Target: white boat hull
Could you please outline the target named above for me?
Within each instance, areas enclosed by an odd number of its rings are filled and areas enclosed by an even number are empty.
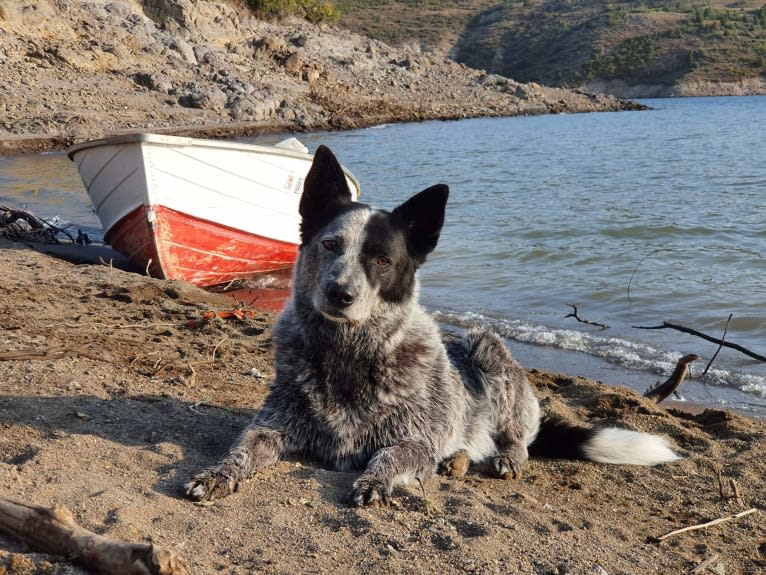
[[[313,158],[311,154],[284,148],[150,134],[134,134],[79,144],[70,149],[69,155],[76,165],[105,231],[105,239],[116,249],[157,277],[186,280],[199,285],[214,285],[291,265],[297,253],[300,221],[298,208],[305,178]],[[359,183],[348,171],[347,179],[354,198],[358,197]]]

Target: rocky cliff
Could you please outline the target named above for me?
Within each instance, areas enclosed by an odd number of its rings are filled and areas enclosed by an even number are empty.
[[[633,105],[616,99],[515,82],[500,76],[487,74],[413,48],[399,49],[344,30],[295,20],[276,23],[259,20],[239,4],[198,0],[24,0],[0,4],[0,153],[28,149],[60,147],[79,140],[128,131],[160,131],[218,136],[278,131],[352,128],[384,122],[625,109]]]

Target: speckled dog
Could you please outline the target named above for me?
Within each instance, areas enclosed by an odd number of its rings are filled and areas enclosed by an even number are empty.
[[[549,456],[576,457],[604,462],[652,465],[678,458],[660,437],[612,428],[593,430],[558,423],[540,426],[539,404],[520,366],[513,359],[500,337],[486,330],[471,330],[461,339],[443,340],[435,321],[419,305],[416,272],[436,246],[444,219],[449,187],[440,184],[424,190],[390,212],[353,202],[341,167],[330,150],[322,145],[316,152],[300,204],[302,244],[295,268],[292,298],[275,325],[276,376],[264,405],[221,463],[194,476],[185,486],[187,496],[197,501],[225,497],[237,489],[241,481],[288,453],[312,455],[342,470],[365,469],[351,488],[350,500],[355,506],[387,502],[395,485],[429,477],[441,463],[457,474],[465,471],[468,462],[488,462],[499,478],[517,476],[532,446]]]

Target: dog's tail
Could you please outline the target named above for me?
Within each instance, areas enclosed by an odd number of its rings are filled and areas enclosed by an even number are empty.
[[[561,420],[546,419],[542,422],[539,433],[529,448],[530,455],[534,456],[552,458],[581,459],[610,464],[625,464],[650,466],[675,461],[681,458],[670,447],[665,439],[656,435],[613,427],[589,428],[573,425]]]

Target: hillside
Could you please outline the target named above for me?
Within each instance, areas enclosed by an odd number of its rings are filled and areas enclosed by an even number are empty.
[[[373,1],[337,0],[343,14],[341,23],[352,29],[400,43],[419,43],[437,51],[446,51],[459,62],[521,81],[607,92],[624,97],[766,93],[766,8],[761,0],[712,0],[703,6],[689,0],[659,0],[612,2],[605,0],[550,0],[441,2],[437,0]]]
[[[75,141],[129,131],[161,131],[194,135],[233,136],[263,132],[344,129],[398,121],[616,110],[634,107],[632,103],[553,88],[523,84],[474,69],[412,47],[396,48],[343,29],[290,17],[278,22],[256,18],[240,0],[221,2],[202,0],[42,0],[33,3],[0,2],[0,153],[65,146]]]

